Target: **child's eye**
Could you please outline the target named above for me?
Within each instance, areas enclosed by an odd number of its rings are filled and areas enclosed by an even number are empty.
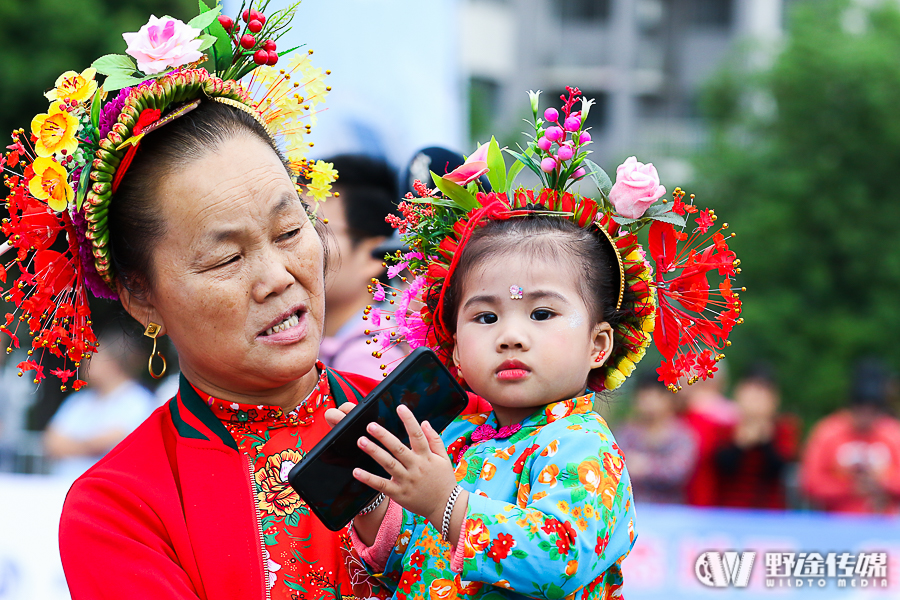
[[[542,321],[550,319],[553,315],[553,312],[547,309],[535,309],[531,314],[531,319],[538,321]]]
[[[481,313],[475,316],[474,322],[482,324],[492,324],[497,322],[498,318],[496,314],[488,312],[484,313]]]

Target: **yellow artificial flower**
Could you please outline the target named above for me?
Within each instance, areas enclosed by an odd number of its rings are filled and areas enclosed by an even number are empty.
[[[64,150],[70,154],[78,148],[78,142],[76,138],[76,133],[79,126],[79,121],[64,109],[61,101],[55,101],[50,107],[48,113],[40,114],[35,117],[31,124],[31,132],[37,138],[34,145],[36,154],[40,157],[46,157],[51,156]]]
[[[631,375],[635,368],[635,363],[626,356],[621,358],[620,358],[618,363],[617,368],[621,373],[627,377]]]
[[[68,71],[59,76],[55,84],[55,88],[45,94],[46,98],[50,100],[72,100],[80,104],[91,98],[97,90],[97,83],[94,79],[97,71],[93,68],[87,68],[80,74],[75,71]]]
[[[321,160],[317,160],[310,172],[311,183],[316,186],[321,186],[333,183],[338,179],[338,172],[333,167],[333,163],[327,163]]]
[[[74,191],[67,181],[68,173],[66,169],[52,158],[44,157],[37,157],[33,164],[34,176],[29,182],[29,191],[36,199],[46,200],[51,209],[58,212],[65,210],[74,197]]]
[[[608,371],[605,383],[605,388],[608,390],[614,390],[618,388],[625,381],[626,377],[621,372],[615,369]]]

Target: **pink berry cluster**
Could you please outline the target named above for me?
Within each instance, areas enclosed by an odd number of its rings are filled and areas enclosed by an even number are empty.
[[[565,168],[563,164],[578,156],[580,148],[591,142],[591,133],[582,130],[582,111],[573,111],[572,106],[580,99],[581,91],[576,87],[567,86],[568,98],[564,95],[560,97],[563,102],[562,113],[554,108],[547,108],[544,112],[544,119],[550,126],[545,129],[539,129],[536,144],[544,157],[540,163],[541,170],[546,173],[558,173]],[[579,167],[570,175],[570,179],[581,179],[587,173],[583,167]]]
[[[245,9],[240,18],[245,24],[243,35],[240,31],[240,24],[236,27],[233,18],[221,14],[218,19],[225,31],[230,35],[235,46],[239,46],[248,52],[256,48],[253,54],[254,64],[274,66],[278,61],[277,46],[275,40],[267,39],[259,43],[255,34],[259,34],[263,29],[267,19],[259,10]]]

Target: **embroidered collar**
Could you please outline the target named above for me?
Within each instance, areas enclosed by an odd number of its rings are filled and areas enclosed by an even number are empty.
[[[571,415],[589,413],[593,408],[594,392],[585,395],[549,404],[542,407],[518,424],[500,427],[498,423],[494,412],[484,415],[472,415],[471,418],[486,417],[484,423],[477,426],[473,432],[467,436],[466,443],[457,456],[457,460],[461,459],[468,449],[484,441],[495,439],[500,440],[509,439],[512,444],[516,442],[529,434],[530,430],[547,425]]]
[[[310,425],[314,419],[314,413],[327,402],[330,391],[326,368],[321,362],[317,362],[316,367],[320,373],[317,384],[309,395],[292,410],[286,414],[280,407],[268,405],[256,405],[225,401],[205,393],[195,387],[196,391],[209,407],[218,419],[226,423],[240,423],[263,422],[269,427],[296,425]]]

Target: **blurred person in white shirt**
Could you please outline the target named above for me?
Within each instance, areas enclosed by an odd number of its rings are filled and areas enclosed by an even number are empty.
[[[44,436],[45,451],[51,459],[54,459],[50,473],[73,480],[88,469],[148,417],[157,404],[153,395],[135,380],[134,375],[140,360],[129,346],[123,331],[115,329],[106,331],[100,338],[101,351],[91,357],[87,372],[88,387],[67,397],[50,422]]]

